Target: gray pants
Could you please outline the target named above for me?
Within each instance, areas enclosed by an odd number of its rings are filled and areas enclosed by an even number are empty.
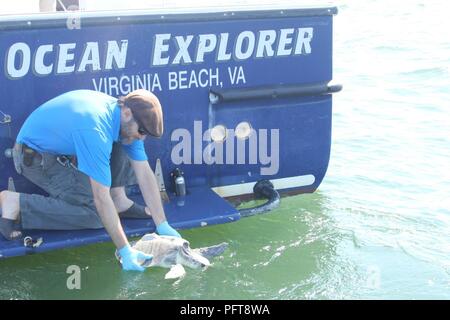
[[[22,229],[72,230],[104,228],[95,206],[89,176],[71,166],[64,166],[58,162],[56,156],[46,153],[35,156],[30,166],[23,165],[23,157],[15,157],[15,164],[26,178],[47,192],[50,197],[34,194],[20,194],[20,208]],[[126,186],[136,184],[136,179],[129,160],[120,144],[114,143],[112,151],[110,164],[112,179],[112,187]]]

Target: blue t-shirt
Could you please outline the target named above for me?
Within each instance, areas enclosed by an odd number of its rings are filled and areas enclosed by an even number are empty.
[[[46,102],[32,112],[23,125],[17,137],[17,142],[26,144],[37,151],[60,155],[77,155],[78,169],[105,186],[111,186],[110,158],[113,142],[119,141],[120,127],[120,108],[115,98],[100,92],[88,90],[77,90],[62,94]],[[131,159],[140,161],[147,160],[143,140],[137,140],[131,144],[122,146]]]

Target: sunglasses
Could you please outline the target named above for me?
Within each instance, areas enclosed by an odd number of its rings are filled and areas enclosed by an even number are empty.
[[[138,130],[137,130],[140,135],[150,135],[150,134],[145,128],[140,121],[137,120],[136,117],[133,116],[134,121],[135,121],[138,126]]]
[[[144,128],[143,127],[139,127],[138,130],[137,130],[140,135],[149,135],[148,131]]]
[[[151,133],[143,126],[142,122],[137,119],[133,113],[133,118],[136,123],[138,126],[137,132],[141,135],[144,136],[148,136],[146,135],[157,137]]]

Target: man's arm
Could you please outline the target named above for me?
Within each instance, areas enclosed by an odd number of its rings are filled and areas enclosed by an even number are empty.
[[[119,256],[120,254],[123,269],[128,270],[144,271],[145,269],[142,265],[143,262],[152,260],[153,256],[141,252],[130,247],[126,236],[124,232],[117,212],[110,194],[110,188],[105,186],[90,178],[93,194],[94,202],[103,224],[108,233],[111,237],[118,250]]]
[[[137,178],[140,189],[147,207],[150,211],[152,217],[154,221],[157,226],[166,220],[166,219],[156,178],[154,174],[147,161],[137,161],[130,159],[132,167],[134,171]]]
[[[122,248],[129,244],[126,236],[121,225],[120,220],[112,199],[110,195],[110,191],[109,187],[105,186],[90,178],[90,182],[92,187],[94,201],[99,215],[105,228],[110,236],[111,236],[112,240],[118,249]]]

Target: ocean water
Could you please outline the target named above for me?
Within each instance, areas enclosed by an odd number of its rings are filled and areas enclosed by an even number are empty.
[[[339,13],[334,19],[334,80],[344,85],[344,90],[334,96],[333,115],[333,139],[330,165],[324,181],[315,193],[284,198],[279,209],[265,215],[250,217],[234,223],[184,231],[183,235],[194,248],[229,241],[230,247],[207,271],[189,270],[182,281],[164,281],[165,269],[156,268],[141,274],[122,272],[113,255],[113,244],[107,243],[6,260],[0,262],[0,299],[304,299],[450,299],[450,30],[450,22],[444,1],[367,1],[345,0],[332,3],[338,6]],[[81,266],[81,290],[68,290],[66,286],[68,265]]]

